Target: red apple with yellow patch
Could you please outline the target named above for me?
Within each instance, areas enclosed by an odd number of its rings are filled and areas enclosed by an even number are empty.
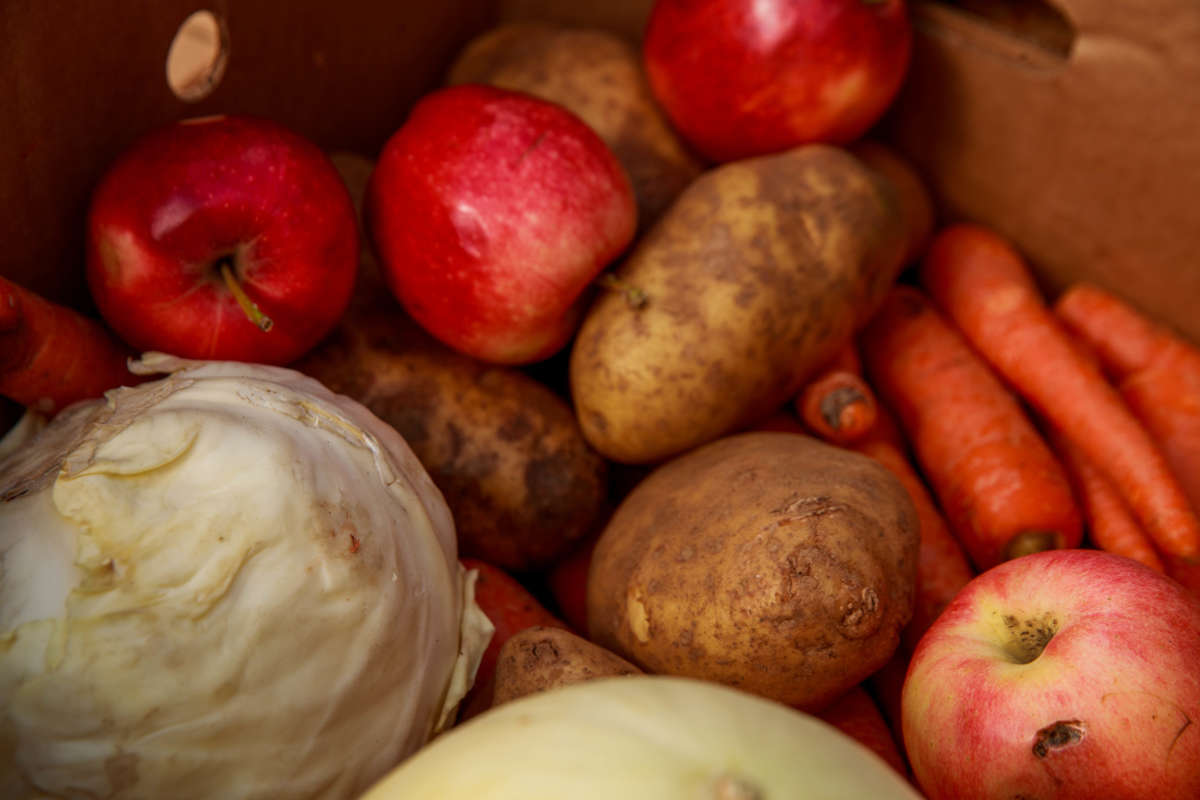
[[[925,633],[912,656],[902,695],[903,738],[915,777],[930,800],[1040,798],[1060,800],[1194,800],[1200,796],[1200,661],[1200,600],[1174,581],[1130,559],[1095,550],[1073,549],[1042,552],[1008,561],[973,578]]]

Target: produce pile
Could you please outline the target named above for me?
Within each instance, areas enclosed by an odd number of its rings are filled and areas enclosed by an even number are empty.
[[[606,32],[532,22],[503,24],[471,41],[376,154],[329,153],[273,121],[241,115],[188,119],[145,134],[111,165],[93,192],[81,255],[98,318],[58,305],[0,277],[0,393],[26,410],[0,443],[0,796],[19,798],[706,798],[1200,798],[1200,485],[1200,348],[1111,292],[1083,282],[1049,295],[1014,241],[972,220],[943,220],[919,173],[875,134],[910,61],[911,32],[903,0],[657,1],[639,46]]]

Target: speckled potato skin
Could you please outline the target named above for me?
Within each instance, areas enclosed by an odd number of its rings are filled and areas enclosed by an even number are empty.
[[[425,333],[395,305],[384,312],[360,302],[327,340],[294,366],[336,391],[358,400],[401,433],[443,494],[455,520],[460,556],[472,556],[517,573],[544,568],[569,552],[581,538],[594,532],[607,508],[607,464],[583,439],[568,402],[541,383],[516,369],[485,364],[447,348]]]
[[[619,656],[571,632],[558,628],[535,626],[516,633],[506,641],[499,651],[495,674],[493,706],[530,694],[599,678],[643,673],[637,667]]]
[[[588,620],[591,639],[650,672],[693,677],[725,683],[808,711],[818,711],[888,662],[912,613],[919,526],[913,505],[902,485],[882,466],[867,457],[794,433],[754,432],[724,437],[659,466],[624,499],[602,532],[593,554],[588,583]]]
[[[446,79],[447,84],[483,83],[507,89],[523,91],[561,105],[579,116],[605,141],[629,174],[637,202],[640,228],[652,222],[703,169],[703,163],[689,151],[671,127],[651,92],[637,48],[618,35],[600,30],[567,27],[538,22],[510,22],[490,30],[468,43],[451,67]]]
[[[753,424],[781,406],[871,315],[904,265],[908,234],[893,184],[841,148],[811,144],[787,152],[723,165],[695,180],[638,243],[616,273],[619,279],[644,291],[648,302],[637,308],[616,291],[599,296],[589,309],[570,353],[570,390],[585,438],[608,459],[626,463],[654,463]]]

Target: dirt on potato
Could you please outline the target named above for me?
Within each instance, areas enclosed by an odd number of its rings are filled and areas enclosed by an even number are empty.
[[[909,248],[908,222],[892,182],[844,150],[826,145],[809,145],[779,154],[723,165],[694,180],[615,272],[618,280],[643,292],[646,301],[638,306],[616,291],[598,297],[587,312],[570,354],[570,390],[585,438],[608,459],[626,463],[655,463],[750,425],[777,409],[866,321],[902,268]]]
[[[889,472],[873,460],[796,433],[757,432],[725,437],[663,464],[635,488],[613,514],[595,546],[589,575],[588,618],[592,640],[648,671],[717,681],[815,712],[881,667],[891,656],[912,613],[918,541],[917,514],[905,490]]]

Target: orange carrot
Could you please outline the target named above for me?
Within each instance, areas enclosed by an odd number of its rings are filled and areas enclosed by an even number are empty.
[[[101,396],[106,390],[122,385],[132,385],[145,379],[128,372],[127,360],[135,352],[122,343],[99,322],[66,307],[49,301],[36,294],[0,277],[0,394],[43,413],[52,414],[76,401]]]
[[[875,425],[865,437],[852,445],[851,449],[874,458],[895,475],[906,488],[918,513],[920,531],[914,611],[912,618],[902,631],[902,644],[910,652],[946,606],[975,575],[965,552],[952,533],[924,482],[910,461],[902,434],[887,409],[880,407],[878,411]]]
[[[929,293],[973,345],[1014,390],[1106,472],[1156,546],[1168,554],[1190,559],[1200,555],[1200,521],[1159,447],[1097,367],[1078,351],[1064,327],[1046,304],[1026,263],[1012,244],[995,232],[980,225],[958,224],[941,230],[934,238],[921,265],[920,278]]]
[[[985,570],[1009,558],[1039,550],[1079,546],[1082,539],[1082,519],[1065,471],[1013,393],[1006,388],[949,321],[942,316],[923,293],[911,286],[895,285],[863,332],[860,340],[867,374],[878,395],[896,414],[952,532],[978,570]]]
[[[1071,441],[1059,431],[1048,425],[1048,434],[1052,445],[1061,458],[1075,489],[1083,510],[1088,538],[1097,548],[1139,561],[1157,571],[1165,573],[1165,568],[1154,547],[1125,502],[1102,470],[1096,465]]]
[[[1200,349],[1169,328],[1154,321],[1117,296],[1092,285],[1078,284],[1067,289],[1055,303],[1054,310],[1071,331],[1095,351],[1104,370],[1112,376],[1129,408],[1149,431],[1190,501],[1194,511],[1200,512]]]
[[[876,414],[876,403],[873,391],[859,375],[843,369],[834,369],[819,374],[805,385],[795,399],[796,411],[813,433],[835,444],[846,445],[860,438],[869,431],[874,422]]]

